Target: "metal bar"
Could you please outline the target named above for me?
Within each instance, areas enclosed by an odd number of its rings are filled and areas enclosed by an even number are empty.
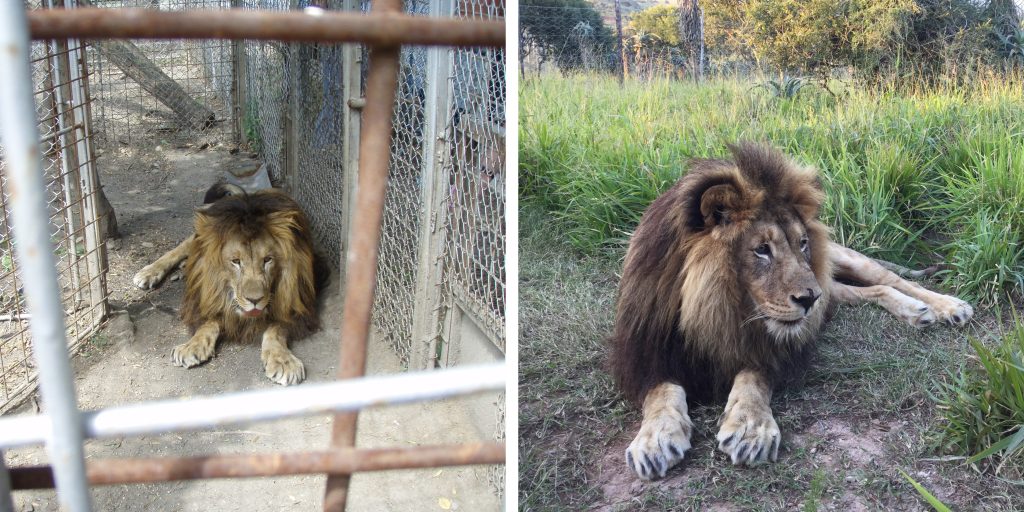
[[[302,12],[271,12],[234,9],[181,11],[177,12],[131,9],[78,8],[74,9],[35,10],[28,14],[33,39],[71,38],[198,39],[250,39],[317,42],[360,42],[375,46],[424,45],[504,47],[505,28],[503,21],[482,21],[413,16],[394,11],[365,14],[346,12],[331,12],[313,9]]]
[[[77,407],[68,352],[60,290],[55,273],[54,249],[49,239],[48,216],[31,81],[29,32],[25,8],[23,2],[0,2],[0,69],[4,69],[6,79],[0,82],[0,112],[4,113],[0,127],[0,137],[5,147],[6,168],[17,254],[29,311],[33,317],[30,325],[39,372],[39,382],[49,423],[42,426],[50,458],[54,461],[59,500],[64,510],[87,511],[91,509],[83,456],[81,415]]]
[[[505,458],[505,443],[472,443],[470,444],[405,448],[362,449],[243,455],[218,455],[183,457],[91,460],[87,464],[88,477],[91,485],[107,485],[137,483],[149,483],[216,478],[245,478],[309,474],[351,474],[357,472],[483,464],[501,464]],[[51,467],[47,466],[11,468],[11,487],[16,490],[53,488]]]
[[[343,411],[354,411],[367,407],[399,404],[504,389],[504,364],[491,364],[455,368],[440,372],[420,372],[368,377],[356,380],[307,384],[297,387],[258,390],[184,400],[164,400],[110,408],[82,413],[80,422],[87,438],[106,438],[219,428],[224,426]],[[0,419],[0,449],[38,444],[45,440],[49,414],[16,416]]]
[[[338,375],[339,379],[361,378],[365,373],[366,355],[376,283],[382,220],[390,157],[393,114],[400,62],[400,48],[396,46],[371,46],[366,82],[366,103],[362,110],[359,147],[359,173],[356,198],[356,208],[346,254],[345,296]],[[329,475],[325,487],[324,512],[343,512],[346,506],[350,477],[346,475]],[[330,443],[332,447],[351,447],[355,445],[358,412],[335,415]],[[374,0],[370,16],[396,19],[401,18],[402,0]]]

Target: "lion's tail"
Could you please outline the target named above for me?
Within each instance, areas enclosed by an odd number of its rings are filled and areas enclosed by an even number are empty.
[[[225,197],[232,196],[245,195],[246,193],[244,189],[237,185],[225,182],[218,182],[209,188],[205,193],[203,203],[206,204],[210,204]]]

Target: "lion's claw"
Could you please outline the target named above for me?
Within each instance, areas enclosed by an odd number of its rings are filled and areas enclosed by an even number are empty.
[[[144,267],[134,275],[133,282],[138,288],[146,290],[154,289],[163,279],[165,277],[163,272],[156,268],[151,264]]]
[[[172,360],[175,365],[189,368],[197,366],[210,360],[214,354],[214,344],[202,343],[196,343],[190,342],[178,345],[172,350]]]
[[[692,426],[688,417],[680,418],[661,417],[650,421],[645,421],[640,431],[625,452],[626,461],[630,468],[642,479],[651,480],[664,477],[668,470],[683,460],[686,452],[691,448],[690,437]]]
[[[777,425],[769,410],[760,408],[748,408],[738,403],[726,416],[716,437],[719,442],[718,449],[730,456],[732,463],[736,465],[743,464],[750,466],[777,460],[779,447],[781,442],[781,434]]]
[[[305,378],[305,371],[303,363],[290,352],[272,351],[274,352],[264,352],[262,355],[265,371],[265,375],[272,381],[281,385],[294,385],[302,382]]]

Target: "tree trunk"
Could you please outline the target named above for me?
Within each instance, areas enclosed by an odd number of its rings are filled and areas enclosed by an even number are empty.
[[[215,113],[191,97],[179,84],[169,77],[134,44],[123,40],[94,40],[90,42],[97,51],[158,100],[173,111],[185,127],[205,128],[211,125],[215,119]]]

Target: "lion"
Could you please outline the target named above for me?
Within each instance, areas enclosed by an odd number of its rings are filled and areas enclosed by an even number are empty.
[[[876,303],[911,325],[922,327],[940,321],[963,325],[973,316],[972,306],[959,299],[936,293],[899,277],[880,262],[830,241],[828,228],[817,219],[825,196],[815,169],[799,165],[768,145],[746,142],[729,146],[733,160],[694,160],[681,180],[649,206],[632,236],[624,262],[611,345],[610,363],[615,382],[628,400],[643,406],[640,430],[624,453],[627,464],[642,480],[658,479],[685,457],[693,430],[686,400],[727,399],[715,440],[734,465],[754,465],[777,459],[781,435],[770,406],[772,391],[805,368],[817,335],[833,305],[866,301]]]
[[[314,251],[307,217],[292,198],[275,188],[248,193],[236,186],[217,184],[207,192],[204,206],[196,210],[194,217],[195,234],[139,271],[132,280],[141,289],[153,289],[185,261],[185,286],[181,317],[192,335],[189,341],[174,347],[171,358],[174,364],[191,369],[213,358],[218,339],[229,339],[245,342],[261,339],[261,357],[266,377],[280,385],[293,385],[305,380],[305,366],[288,348],[288,339],[298,339],[317,329],[316,292],[323,285],[325,268]]]

